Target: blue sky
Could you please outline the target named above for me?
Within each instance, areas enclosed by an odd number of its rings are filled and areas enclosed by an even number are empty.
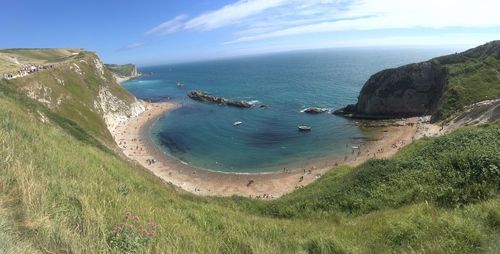
[[[422,0],[418,1],[400,0],[226,0],[222,1],[196,0],[171,1],[165,0],[145,1],[119,0],[89,0],[85,1],[53,0],[42,1],[2,0],[0,20],[0,48],[43,47],[77,47],[98,52],[105,62],[122,63],[132,62],[142,65],[177,62],[294,50],[343,47],[432,46],[458,47],[475,46],[491,40],[500,39],[500,0]]]

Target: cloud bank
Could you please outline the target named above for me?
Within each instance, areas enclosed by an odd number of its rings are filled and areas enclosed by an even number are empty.
[[[306,1],[298,0],[241,0],[191,18],[183,14],[156,26],[145,32],[146,36],[155,36],[167,35],[182,31],[209,31],[225,27],[233,27],[232,39],[222,44],[236,44],[304,34],[331,33],[342,31],[361,31],[391,29],[420,28],[440,29],[445,28],[487,28],[500,26],[500,16],[497,12],[500,8],[500,0],[421,0],[417,1],[403,0],[310,0]]]

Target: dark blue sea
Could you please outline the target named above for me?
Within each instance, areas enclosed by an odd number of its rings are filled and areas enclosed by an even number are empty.
[[[340,158],[350,151],[350,145],[370,134],[362,131],[350,120],[327,113],[312,115],[300,112],[307,107],[316,107],[334,109],[356,102],[357,95],[365,81],[375,72],[453,52],[453,49],[339,49],[306,51],[211,61],[165,65],[139,68],[140,72],[145,73],[144,77],[124,83],[124,87],[140,99],[171,100],[183,105],[159,119],[151,128],[151,138],[168,155],[195,167],[216,171],[246,173],[281,171],[285,168],[299,168],[332,158]],[[195,102],[186,96],[187,92],[197,89],[228,98],[254,101],[257,107],[245,109]],[[297,127],[301,123],[312,127],[312,132],[299,132]],[[236,127],[232,124],[237,121],[244,122]],[[179,82],[186,84],[180,88],[175,85]],[[264,103],[268,108],[259,108]]]

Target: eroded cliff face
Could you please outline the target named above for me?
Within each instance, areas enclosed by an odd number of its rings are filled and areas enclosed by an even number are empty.
[[[116,96],[106,87],[102,87],[99,91],[98,96],[94,102],[94,106],[96,110],[100,111],[108,129],[108,130],[112,131],[119,125],[127,120],[127,119],[138,116],[138,115],[146,110],[144,106],[139,100],[135,100],[131,103],[127,103]]]
[[[381,118],[405,116],[414,116],[430,114],[436,109],[444,89],[446,82],[446,70],[428,61],[404,66],[379,72],[370,77],[363,87],[358,98],[358,103],[356,104],[352,113],[362,116],[370,116],[376,118]]]
[[[500,98],[495,100],[490,100],[484,101],[467,106],[461,113],[450,118],[445,121],[445,125],[448,130],[453,130],[465,125],[477,125],[495,121],[500,118]]]

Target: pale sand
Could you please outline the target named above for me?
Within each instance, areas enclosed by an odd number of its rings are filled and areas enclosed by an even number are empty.
[[[340,159],[313,162],[306,168],[291,169],[286,172],[259,174],[230,174],[213,172],[197,169],[185,164],[166,155],[152,142],[149,136],[149,129],[154,121],[169,111],[175,109],[177,105],[169,102],[155,103],[143,102],[147,110],[139,115],[118,126],[112,133],[119,147],[127,157],[137,162],[165,181],[197,195],[226,196],[238,195],[247,197],[271,199],[279,197],[296,189],[310,184],[328,171],[339,165],[356,166],[371,158],[386,158],[391,156],[404,146],[408,144],[413,140],[421,137],[438,135],[443,132],[439,126],[426,123],[428,119],[415,117],[401,120],[387,127],[377,129],[379,133],[377,140],[368,142]],[[150,164],[147,159],[157,161]]]

